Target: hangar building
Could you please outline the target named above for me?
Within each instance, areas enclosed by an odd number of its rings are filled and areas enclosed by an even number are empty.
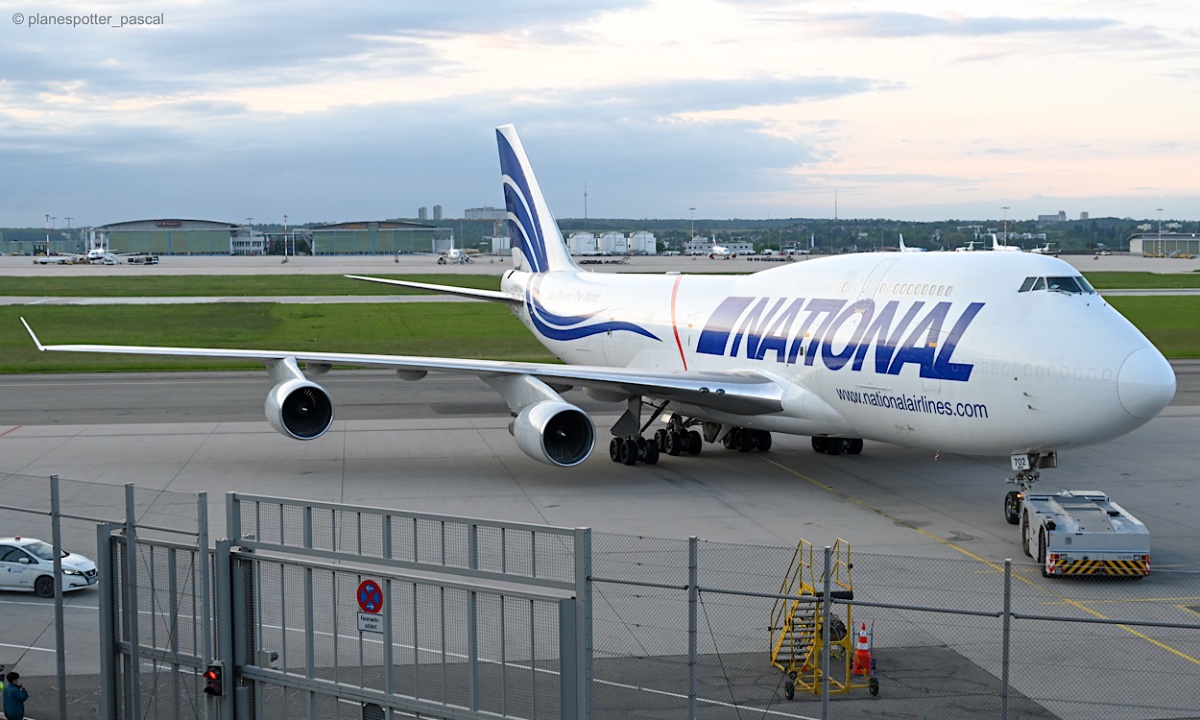
[[[94,241],[105,244],[112,253],[140,253],[160,255],[227,255],[232,253],[236,237],[240,235],[250,236],[251,231],[244,226],[223,222],[187,219],[153,219],[123,222],[93,227],[91,231]]]
[[[420,223],[397,221],[362,221],[316,226],[303,231],[310,237],[313,254],[322,255],[421,253],[437,252],[450,249],[451,229]]]

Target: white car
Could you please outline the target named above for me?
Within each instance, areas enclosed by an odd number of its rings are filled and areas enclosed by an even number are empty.
[[[53,571],[54,546],[37,539],[17,536],[0,538],[0,590],[33,592],[42,598],[54,596]],[[81,555],[63,551],[61,562],[63,572],[62,587],[64,592],[95,585],[98,581],[97,567],[93,561]]]

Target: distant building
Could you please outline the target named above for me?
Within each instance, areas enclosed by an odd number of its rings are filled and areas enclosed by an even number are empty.
[[[262,234],[245,225],[216,221],[170,218],[129,221],[96,226],[89,230],[92,244],[102,244],[115,253],[137,253],[161,255],[260,255],[265,253],[265,240]]]
[[[649,255],[657,255],[657,239],[653,232],[647,231],[638,231],[630,235],[628,239],[628,245],[630,253],[634,254]]]
[[[579,231],[570,234],[567,240],[568,251],[573,255],[593,255],[599,253],[599,248],[595,234],[585,231]]]
[[[1089,213],[1086,211],[1084,211],[1080,213],[1079,220],[1082,221],[1087,221],[1089,218]]]
[[[317,226],[309,230],[313,254],[332,255],[414,253],[428,253],[449,247],[451,230],[425,224],[400,221],[359,221]]]
[[[599,250],[603,253],[613,255],[624,255],[628,253],[628,248],[627,239],[623,232],[610,231],[601,235],[598,241]]]
[[[424,221],[428,220],[428,208],[423,206],[418,209],[418,218],[420,221]]]
[[[436,222],[442,220],[443,216],[443,209],[441,205],[433,205],[433,220]]]
[[[1037,215],[1037,224],[1045,224],[1061,222],[1065,222],[1067,219],[1065,211],[1060,211],[1056,214],[1052,215]]]
[[[506,210],[489,206],[477,208],[469,208],[464,211],[464,219],[469,220],[502,221],[506,219]]]
[[[1200,236],[1194,233],[1159,232],[1155,231],[1138,233],[1131,236],[1129,240],[1129,252],[1133,255],[1143,255],[1153,257],[1200,257]]]

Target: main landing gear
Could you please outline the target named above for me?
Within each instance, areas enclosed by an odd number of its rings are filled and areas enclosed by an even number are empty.
[[[812,436],[812,448],[815,452],[832,455],[838,455],[844,453],[851,455],[856,455],[861,454],[863,447],[863,439],[858,439]]]
[[[672,417],[667,427],[656,430],[652,439],[648,440],[642,436],[650,423],[643,427],[639,427],[636,433],[627,435],[620,432],[624,424],[625,429],[630,426],[626,419],[630,414],[629,410],[613,428],[614,437],[610,440],[609,455],[611,460],[627,465],[633,465],[640,461],[650,464],[656,464],[661,454],[676,456],[683,454],[697,455],[702,451],[703,439],[697,430],[689,430],[687,424],[677,416]],[[653,413],[650,422],[658,418],[666,404]]]
[[[1010,458],[1015,475],[1007,479],[1008,483],[1017,485],[1021,489],[1007,492],[1004,500],[1004,518],[1010,524],[1015,525],[1019,523],[1021,502],[1023,496],[1031,491],[1033,486],[1040,477],[1039,469],[1057,467],[1057,451],[1012,454]]]

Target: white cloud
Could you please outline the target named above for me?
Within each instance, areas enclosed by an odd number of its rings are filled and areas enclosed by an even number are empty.
[[[913,219],[984,212],[1007,204],[1024,217],[1058,210],[1040,205],[1052,200],[1097,214],[1146,215],[1135,208],[1171,207],[1178,218],[1200,216],[1195,82],[1200,76],[1200,11],[1180,2],[1012,2],[997,12],[969,14],[958,5],[912,2],[902,14],[880,0],[857,3],[851,12],[840,2],[665,0],[577,4],[545,0],[497,3],[164,2],[162,27],[0,27],[0,162],[6,186],[0,196],[0,225],[36,225],[46,212],[97,223],[162,214],[233,220],[284,214],[303,221],[412,215],[420,205],[442,204],[452,216],[468,206],[500,203],[492,126],[516,121],[557,215],[581,215],[583,181],[587,180],[590,216],[683,217],[690,206],[707,217],[829,216],[834,192],[853,214]],[[102,12],[91,5],[45,2],[38,13]],[[159,12],[141,3],[121,2],[103,5],[106,14]],[[29,10],[5,2],[5,16]]]

